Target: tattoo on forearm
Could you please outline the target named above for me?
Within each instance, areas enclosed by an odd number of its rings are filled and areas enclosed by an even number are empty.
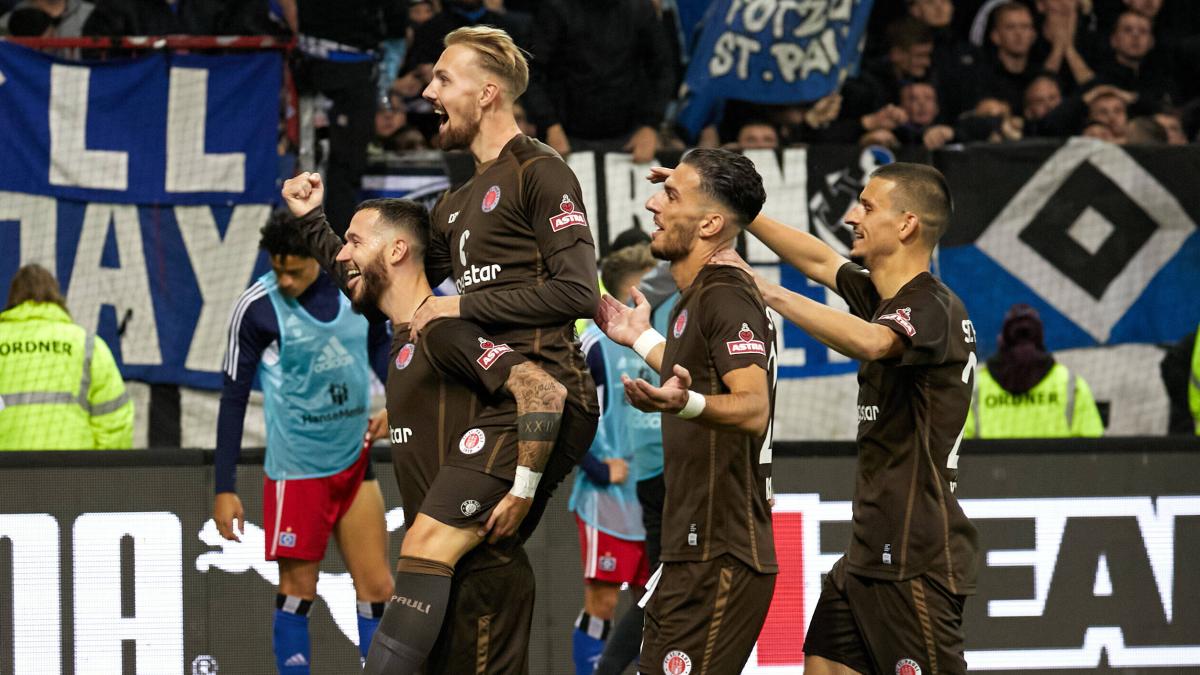
[[[518,449],[518,464],[540,472],[544,467],[560,428],[563,408],[566,396],[566,389],[535,364],[526,362],[514,367],[511,371],[506,384],[517,405]]]

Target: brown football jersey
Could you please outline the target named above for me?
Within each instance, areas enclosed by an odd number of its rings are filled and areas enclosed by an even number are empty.
[[[957,479],[958,447],[971,399],[975,364],[975,332],[961,299],[927,271],[913,278],[890,299],[881,299],[866,269],[848,262],[837,273],[838,290],[854,315],[894,330],[907,347],[895,360],[861,362],[858,373],[858,458],[853,506],[852,538],[847,555],[848,569],[856,574],[887,580],[903,580],[928,573],[958,595],[975,591],[977,534],[953,493]]]
[[[662,415],[664,478],[666,493],[663,514],[661,559],[666,562],[709,561],[723,554],[731,554],[759,573],[777,573],[771,517],[771,425],[762,437],[715,429],[672,415]],[[692,378],[691,389],[707,396],[731,393],[721,378],[727,373],[750,366],[761,368],[767,373],[773,413],[776,363],[774,330],[762,299],[749,276],[737,269],[724,266],[706,266],[682,295],[673,310],[660,372],[663,382],[672,376],[675,363],[687,368]]]
[[[442,464],[477,470],[511,482],[515,470],[517,455],[515,400],[501,392],[512,367],[528,360],[507,345],[489,340],[477,325],[458,319],[442,319],[430,323],[423,338],[416,345],[409,340],[408,324],[396,325],[386,386],[386,397],[393,464],[406,513],[417,513],[431,482]]]
[[[595,249],[578,181],[566,163],[549,147],[524,135],[514,136],[495,160],[478,166],[475,175],[462,186],[444,196],[433,209],[431,241],[425,257],[428,279],[434,285],[451,276],[461,295],[461,316],[486,328],[493,337],[533,360],[568,389],[569,397],[586,410],[597,413],[595,388],[581,355],[573,324],[581,316],[590,317],[595,308],[585,301],[597,287]]]

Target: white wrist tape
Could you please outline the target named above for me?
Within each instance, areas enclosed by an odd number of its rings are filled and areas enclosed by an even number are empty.
[[[703,411],[706,405],[706,400],[704,396],[697,392],[688,390],[688,400],[684,407],[675,414],[682,419],[692,419],[699,416]]]
[[[666,342],[666,338],[659,333],[654,328],[649,328],[641,334],[633,344],[634,351],[644,360],[646,360],[651,351],[658,345]]]
[[[535,494],[537,486],[543,474],[532,471],[529,467],[521,466],[517,466],[515,473],[513,485],[509,493],[517,497],[525,499],[531,499]]]

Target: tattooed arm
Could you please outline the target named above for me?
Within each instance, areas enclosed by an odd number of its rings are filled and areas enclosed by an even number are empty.
[[[513,488],[494,509],[485,527],[491,534],[488,541],[494,543],[515,533],[531,506],[537,485],[559,432],[563,409],[567,394],[565,387],[532,362],[525,362],[512,367],[505,385],[506,391],[515,399],[517,410],[516,417],[518,444],[518,462]]]

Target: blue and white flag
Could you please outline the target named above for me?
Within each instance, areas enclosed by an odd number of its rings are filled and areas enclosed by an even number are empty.
[[[856,71],[861,54],[872,0],[718,0],[712,4],[685,79],[686,95],[677,122],[694,138],[704,126],[715,120],[724,99],[735,99],[759,103],[784,104],[814,101],[836,90],[845,79]]]

